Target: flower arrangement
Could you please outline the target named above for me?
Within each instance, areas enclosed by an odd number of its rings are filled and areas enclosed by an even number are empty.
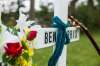
[[[32,65],[32,57],[34,54],[34,49],[30,47],[30,44],[32,44],[32,41],[36,38],[37,34],[37,32],[36,31],[32,31],[28,29],[29,30],[26,29],[25,31],[24,29],[25,35],[21,37],[20,42],[15,42],[11,43],[13,42],[9,43],[6,43],[6,46],[4,47],[5,51],[2,58],[3,60],[4,65],[7,66],[9,64],[11,66],[35,66],[37,65]]]

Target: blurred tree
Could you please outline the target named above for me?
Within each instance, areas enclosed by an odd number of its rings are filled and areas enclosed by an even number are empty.
[[[71,15],[75,16],[75,9],[76,11],[75,7],[78,0],[73,0],[70,2],[69,11],[69,15]]]
[[[34,20],[35,15],[35,11],[34,6],[35,0],[30,0],[30,9],[29,16],[29,20]]]
[[[16,21],[19,17],[19,7],[18,3],[19,5],[19,0],[17,1],[16,2],[18,6],[18,8],[13,12],[9,11],[11,12],[7,13],[3,12],[1,15],[2,15],[1,18],[2,21],[4,25],[9,26],[7,27],[15,26],[16,25]],[[17,5],[15,3],[15,2],[12,2],[11,6]],[[7,6],[6,8],[8,8]],[[6,4],[7,4],[7,3],[6,2]],[[2,8],[3,8],[3,7],[2,6]],[[14,9],[15,9],[15,8],[14,7]]]
[[[100,17],[99,19],[100,15],[100,0],[96,0],[98,3],[96,11],[98,12],[97,16],[96,17],[96,24],[100,29]]]
[[[53,14],[53,12],[49,12],[48,7],[49,6],[45,6],[41,5],[41,11],[37,11],[35,14],[37,19],[38,17],[39,22],[42,24],[44,24],[48,26],[51,26],[51,21]]]
[[[98,4],[98,9],[100,9],[100,0],[97,0]]]
[[[99,25],[100,22],[100,18],[99,20],[100,15],[99,14],[100,12],[99,11],[89,7],[90,6],[84,5],[83,4],[81,5],[76,9],[76,13],[75,17],[85,24],[89,29],[100,28],[100,23]]]
[[[99,4],[100,6],[100,0],[97,0],[97,1]]]
[[[95,21],[96,27],[100,27],[100,17],[99,19],[100,15],[99,16],[100,12],[100,0],[97,0],[98,4],[98,6],[96,6],[94,5],[94,1],[97,1],[95,0],[88,0],[88,5],[89,7],[87,8],[92,8],[92,11],[94,11],[94,13],[91,13],[96,17],[92,18],[96,20]]]
[[[2,19],[3,24],[9,27],[11,26],[15,26],[16,25],[16,21],[19,17],[19,11],[17,9],[17,12],[13,13],[15,12],[11,12],[8,14],[2,13],[1,19]]]
[[[95,8],[94,4],[94,0],[88,0],[87,3],[88,1],[88,6],[92,8]]]

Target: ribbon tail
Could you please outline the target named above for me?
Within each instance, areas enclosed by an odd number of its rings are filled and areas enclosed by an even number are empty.
[[[58,28],[56,40],[56,47],[54,53],[51,57],[49,61],[48,62],[48,66],[56,66],[57,63],[62,53],[65,43],[65,41],[67,45],[68,44],[70,40],[67,34],[66,33],[66,28],[69,27],[65,24],[57,17],[57,16],[53,18],[53,26]]]
[[[54,53],[51,57],[48,63],[48,66],[56,66],[57,61],[58,61],[60,56],[61,56],[64,45],[65,41],[64,43],[64,39],[62,38],[66,36],[60,32],[61,33],[58,32],[57,36],[56,47]],[[64,32],[63,31],[63,33],[64,33]]]

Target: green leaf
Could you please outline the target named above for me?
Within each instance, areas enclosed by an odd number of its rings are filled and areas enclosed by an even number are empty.
[[[8,62],[9,58],[10,57],[5,56],[7,55],[5,53],[2,57],[3,62],[6,63]]]
[[[24,52],[22,56],[23,56],[24,59],[28,61],[29,59],[29,54],[26,52]]]
[[[11,58],[8,62],[9,64],[14,65],[16,64],[16,58]]]
[[[27,49],[26,45],[27,47],[26,43],[27,44],[25,41],[21,41],[22,45],[24,49]]]

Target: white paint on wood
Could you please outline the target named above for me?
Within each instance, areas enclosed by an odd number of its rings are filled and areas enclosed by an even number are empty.
[[[38,49],[48,47],[55,45],[55,41],[56,42],[54,38],[56,38],[57,30],[57,28],[35,28],[32,30],[37,31],[37,36],[35,40],[34,39],[33,43],[36,49]],[[77,28],[75,27],[70,27],[66,29],[66,31],[68,34],[70,38],[70,42],[78,41],[79,39],[79,35],[80,31],[78,26]],[[55,33],[56,33],[56,34],[55,35]],[[45,42],[45,40],[46,40],[46,41]]]

